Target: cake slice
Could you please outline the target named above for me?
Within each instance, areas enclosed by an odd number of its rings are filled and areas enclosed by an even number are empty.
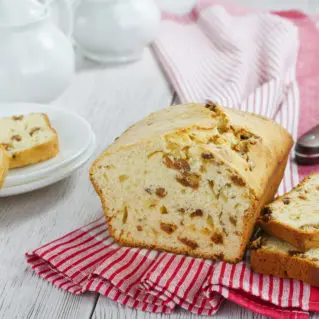
[[[262,206],[272,200],[280,182],[286,165],[287,158],[293,143],[292,138],[283,128],[274,122],[263,117],[221,107],[214,104],[202,105],[192,103],[172,106],[154,113],[132,126],[117,139],[94,163],[90,171],[91,180],[102,201],[110,233],[119,244],[151,248],[200,257],[236,262],[242,259],[247,244]]]
[[[4,149],[0,146],[0,189],[2,186],[8,171],[9,164],[9,160]]]
[[[301,280],[314,286],[319,286],[319,249],[314,248],[304,252],[298,250],[288,243],[264,233],[259,236],[256,240],[251,243],[250,248],[250,261],[253,271],[258,273],[293,279]]]
[[[288,193],[278,198],[263,209],[262,214],[258,221],[259,225],[268,233],[290,243],[290,244],[303,251],[313,248],[319,248],[319,174],[312,174],[304,179],[301,183]]]
[[[9,158],[9,168],[14,168],[26,166],[47,160],[57,155],[59,151],[59,147],[58,138],[55,130],[51,126],[50,122],[46,114],[38,113],[32,113],[27,115],[23,115],[13,116],[9,118],[0,118],[0,146],[4,147]]]

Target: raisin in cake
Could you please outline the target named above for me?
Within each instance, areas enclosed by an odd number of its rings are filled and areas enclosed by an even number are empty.
[[[302,250],[306,250],[312,248],[319,248],[319,174],[312,174],[306,178],[296,187],[290,192],[278,198],[263,209],[262,214],[258,221],[260,225],[266,232],[279,238]]]
[[[151,248],[201,257],[236,262],[241,259],[262,206],[273,198],[280,182],[293,141],[288,133],[276,123],[260,116],[224,108],[213,104],[203,105],[193,103],[173,106],[154,113],[132,126],[117,139],[94,163],[90,171],[91,180],[102,201],[110,233],[120,244]]]
[[[4,149],[0,145],[0,188],[2,187],[3,183],[8,171],[9,164],[9,160]]]
[[[44,161],[57,155],[59,151],[59,146],[57,134],[51,125],[47,115],[39,113],[30,113],[32,114],[15,116],[8,118],[0,118],[0,143],[5,149],[9,158],[9,167],[12,168],[20,167]]]
[[[250,248],[250,260],[253,271],[264,274],[276,276],[284,278],[290,278],[305,281],[305,282],[315,286],[319,286],[319,249],[314,248],[307,251],[308,252],[303,252],[290,245],[290,244],[281,240],[266,234],[261,234],[256,240],[251,243]]]

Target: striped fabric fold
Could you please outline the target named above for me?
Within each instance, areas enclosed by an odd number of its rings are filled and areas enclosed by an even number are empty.
[[[295,139],[306,130],[309,124],[319,122],[319,114],[317,104],[319,100],[319,63],[317,59],[319,55],[319,33],[314,23],[319,17],[311,18],[294,11],[273,13],[253,11],[240,7],[209,0],[201,0],[190,15],[179,17],[164,13],[161,31],[153,46],[154,52],[175,89],[181,102],[195,101],[200,102],[210,100],[234,108],[259,114],[273,119],[286,128]],[[253,273],[246,261],[234,265],[144,249],[119,247],[109,235],[104,216],[85,226],[26,254],[27,261],[38,275],[60,288],[74,294],[80,294],[89,291],[97,292],[127,306],[148,312],[171,313],[178,306],[196,314],[211,315],[217,312],[224,299],[228,299],[258,313],[275,318],[307,318],[310,311],[319,311],[319,290],[301,282]],[[291,154],[279,191],[279,195],[291,189],[310,169],[297,167]],[[312,170],[319,170],[319,165]]]

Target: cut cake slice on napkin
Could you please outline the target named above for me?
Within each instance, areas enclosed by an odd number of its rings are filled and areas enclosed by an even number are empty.
[[[273,202],[268,205],[262,210],[262,214],[258,221],[259,225],[268,233],[279,238],[304,251],[313,248],[319,248],[319,174],[312,174],[304,179],[301,183],[294,188],[288,193],[278,198]]]
[[[314,248],[304,252],[298,250],[288,243],[264,233],[261,233],[258,238],[251,243],[250,248],[250,259],[252,270],[258,273],[276,276],[283,278],[290,278],[303,281],[319,288],[319,249]]]
[[[9,158],[9,167],[14,168],[26,166],[47,160],[57,155],[59,151],[59,147],[58,138],[55,130],[51,126],[48,116],[46,114],[38,113],[30,113],[32,114],[14,116],[6,118],[0,118],[0,146],[2,145],[5,149]]]
[[[120,244],[163,250],[200,257],[236,262],[242,259],[245,249],[262,206],[272,199],[282,178],[286,163],[293,141],[288,132],[275,122],[257,115],[225,108],[212,104],[202,105],[192,103],[166,108],[150,115],[130,128],[111,145],[94,163],[90,172],[91,180],[102,201],[110,233]]]
[[[6,154],[5,150],[0,146],[0,188],[2,187],[3,183],[8,171],[9,165],[9,159]]]

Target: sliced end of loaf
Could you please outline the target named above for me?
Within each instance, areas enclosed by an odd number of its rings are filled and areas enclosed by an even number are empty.
[[[250,260],[253,271],[264,274],[276,276],[283,278],[290,278],[304,281],[315,286],[319,286],[319,249],[310,249],[309,251],[305,252],[298,250],[290,244],[265,234],[261,234],[256,240],[251,243],[250,248]]]
[[[111,235],[119,242],[126,245],[152,248],[195,256],[235,262],[241,259],[249,236],[252,225],[246,223],[247,218],[251,216],[254,208],[255,198],[253,192],[239,174],[225,163],[211,149],[198,144],[189,137],[190,131],[174,136],[170,135],[163,139],[156,139],[151,142],[134,147],[126,148],[103,158],[95,163],[91,170],[91,178],[102,200]]]
[[[268,233],[288,242],[297,248],[302,250],[306,250],[312,248],[319,248],[319,174],[312,174],[306,178],[290,192],[278,198],[263,209],[261,216],[258,221],[261,227]]]
[[[0,143],[5,149],[9,158],[9,167],[12,168],[21,167],[47,160],[57,155],[59,151],[59,144],[57,135],[55,131],[51,126],[50,122],[47,115],[39,113],[30,113],[32,114],[15,116],[8,118],[4,118],[0,119],[1,126],[0,133]]]

